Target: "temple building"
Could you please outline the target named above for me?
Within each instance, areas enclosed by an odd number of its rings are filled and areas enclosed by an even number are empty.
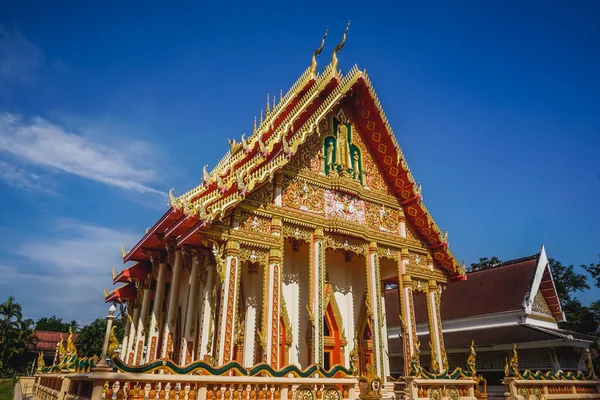
[[[170,192],[170,207],[129,252],[123,250],[124,261],[135,263],[113,277],[117,288],[106,293],[105,301],[121,303],[128,316],[120,360],[131,367],[167,358],[182,366],[200,360],[219,366],[235,361],[247,368],[263,362],[277,370],[292,364],[302,370],[316,364],[329,371],[337,365],[360,374],[373,374],[384,380],[390,375],[386,303],[393,303],[401,316],[405,371],[420,352],[420,324],[425,317],[429,341],[428,369],[435,374],[449,369],[441,324],[440,303],[445,286],[466,279],[464,265],[459,264],[448,248],[447,233],[441,231],[424,205],[420,186],[414,178],[366,72],[354,66],[346,75],[339,72],[337,56],[345,41],[346,33],[325,70],[317,74],[316,59],[323,46],[314,53],[312,64],[277,102],[267,98],[266,111],[249,137],[230,141],[230,149],[211,171],[204,167],[203,183],[178,196]],[[384,283],[392,281],[399,287],[395,296],[386,296]],[[420,296],[423,300],[422,315],[415,315],[415,303]]]
[[[503,262],[488,269],[467,273],[467,279],[448,286],[444,292],[441,312],[444,338],[450,369],[465,365],[473,340],[477,354],[477,371],[487,380],[488,396],[503,397],[504,389],[502,383],[506,358],[510,358],[514,343],[519,347],[520,363],[523,368],[556,372],[586,370],[586,350],[594,343],[594,337],[558,328],[558,323],[565,320],[544,247],[535,255]],[[390,353],[390,372],[393,377],[404,376],[403,365],[402,330],[396,301],[398,289],[393,283],[386,285],[387,327]],[[414,302],[417,327],[417,334],[424,345],[420,361],[423,366],[429,366],[429,350],[426,345],[429,341],[425,302],[420,299]]]

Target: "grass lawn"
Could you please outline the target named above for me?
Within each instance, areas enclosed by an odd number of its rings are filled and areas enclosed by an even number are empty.
[[[13,394],[14,384],[13,380],[8,380],[0,381],[0,400],[12,400],[13,398]]]

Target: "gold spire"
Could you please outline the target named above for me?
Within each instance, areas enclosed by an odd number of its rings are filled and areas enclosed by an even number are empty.
[[[350,24],[350,20],[347,25],[341,42],[335,47],[333,52],[332,57],[331,65],[334,72],[337,72],[338,66],[338,60],[337,55],[342,49],[345,43]]]
[[[279,103],[281,103],[283,97],[282,94],[282,89],[280,89],[280,94]]]
[[[311,65],[311,72],[312,76],[316,76],[316,72],[317,66],[316,58],[320,55],[322,50],[324,46],[325,40],[327,36],[328,30],[328,28],[326,28],[320,47],[313,53]]]
[[[266,103],[266,107],[265,116],[268,116],[270,113],[270,96],[271,95],[267,94]]]
[[[257,126],[257,118],[255,115],[254,120],[253,133],[256,132]]]
[[[260,113],[260,125],[262,125],[263,121],[263,111],[261,108]]]

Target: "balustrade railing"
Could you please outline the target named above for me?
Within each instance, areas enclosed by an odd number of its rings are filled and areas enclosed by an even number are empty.
[[[165,400],[171,399],[186,400],[348,400],[358,398],[358,381],[354,378],[290,378],[230,376],[152,374],[136,374],[105,372],[84,374],[69,374],[52,376],[40,375],[36,376],[35,394],[38,399],[43,400]]]
[[[554,399],[600,399],[600,381],[594,380],[584,381],[586,380],[534,380],[520,379],[516,377],[506,377],[504,381],[505,389],[505,398],[512,400],[540,400],[545,399],[549,400]]]

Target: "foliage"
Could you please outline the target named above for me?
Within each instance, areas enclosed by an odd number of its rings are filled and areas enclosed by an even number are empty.
[[[84,357],[90,357],[95,355],[99,356],[101,355],[107,324],[107,320],[102,318],[98,318],[90,324],[83,327],[78,336],[76,344],[79,356]],[[124,328],[123,327],[122,319],[115,319],[113,323],[115,327],[115,334],[119,340],[122,340]]]
[[[0,380],[0,400],[12,400],[13,398],[13,393],[15,384],[15,380],[11,379],[6,379],[8,380]]]
[[[495,267],[496,266],[502,263],[502,262],[498,257],[494,256],[490,259],[486,258],[480,258],[478,263],[472,263],[470,268],[469,271],[471,272],[484,270]]]
[[[0,377],[13,377],[25,373],[32,362],[32,357],[27,351],[28,346],[32,343],[33,337],[32,320],[22,320],[22,309],[20,305],[14,301],[14,297],[10,296],[4,303],[0,304],[0,343],[3,343],[0,347]]]
[[[587,265],[582,265],[583,268],[591,275],[593,280],[595,281],[594,284],[596,287],[600,288],[600,261],[596,263],[592,263],[586,266]],[[600,253],[598,256],[600,260]]]
[[[77,321],[65,322],[60,318],[55,317],[57,316],[53,316],[49,318],[45,317],[41,318],[37,321],[35,329],[43,331],[59,332],[68,333],[70,327],[74,333],[78,332],[80,328]]]

